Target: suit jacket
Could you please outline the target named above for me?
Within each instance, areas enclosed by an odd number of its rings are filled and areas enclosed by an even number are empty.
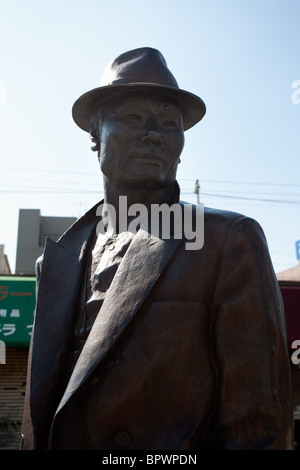
[[[165,240],[151,236],[144,239],[141,230],[137,233],[121,263],[76,365],[70,378],[65,374],[77,305],[90,242],[98,220],[95,206],[72,226],[57,242],[47,239],[43,258],[37,266],[38,288],[35,321],[29,358],[27,387],[23,426],[23,449],[137,449],[156,450],[213,449],[287,449],[292,447],[293,409],[291,393],[290,367],[285,334],[285,323],[281,295],[271,262],[264,234],[258,222],[236,213],[205,208],[204,247],[197,251],[185,250],[185,238]]]

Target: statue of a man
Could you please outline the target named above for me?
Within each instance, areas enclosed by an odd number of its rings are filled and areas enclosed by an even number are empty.
[[[263,232],[256,221],[237,213],[204,208],[204,243],[188,246],[191,238],[181,231],[186,205],[180,203],[176,173],[184,143],[184,132],[201,120],[205,113],[205,105],[200,98],[179,88],[161,53],[153,48],[140,48],[123,54],[108,65],[99,87],[81,96],[73,106],[74,121],[91,135],[104,179],[104,200],[81,218],[55,243],[48,238],[43,256],[37,263],[37,302],[30,354],[23,428],[23,449],[171,450],[204,449],[292,449],[292,408],[290,370],[281,297]],[[164,204],[174,209],[169,219],[169,233],[160,233],[163,220],[152,222],[153,211]],[[197,221],[198,207],[194,206],[190,223]],[[136,216],[143,211],[144,218]]]

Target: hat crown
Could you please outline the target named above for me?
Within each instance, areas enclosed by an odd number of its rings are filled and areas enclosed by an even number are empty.
[[[101,78],[99,87],[111,85],[141,83],[149,84],[151,83],[159,85],[172,87],[178,89],[178,84],[174,77],[168,68],[165,60],[163,56],[158,50],[148,47],[136,49],[123,53],[107,65]]]
[[[148,91],[153,90],[169,94],[178,99],[182,111],[183,119],[183,128],[186,130],[193,126],[205,116],[206,109],[205,104],[201,98],[187,91],[180,89],[175,78],[168,68],[167,64],[161,52],[156,49],[149,47],[142,47],[126,52],[120,55],[105,67],[99,86],[85,93],[77,99],[73,106],[72,111],[74,121],[84,130],[89,132],[90,128],[90,119],[95,105],[101,106],[104,100],[108,100],[114,93],[126,93],[134,91]]]

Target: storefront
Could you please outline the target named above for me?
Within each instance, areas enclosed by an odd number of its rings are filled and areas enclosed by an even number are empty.
[[[28,350],[29,346],[33,322],[33,316],[35,305],[35,277],[9,276],[0,276],[0,450],[18,449],[20,445],[20,440],[24,403],[27,367]]]
[[[300,451],[300,281],[279,281],[281,291],[284,303],[287,333],[288,347],[290,352],[294,399],[294,407],[295,411],[294,415],[295,425],[295,447]]]

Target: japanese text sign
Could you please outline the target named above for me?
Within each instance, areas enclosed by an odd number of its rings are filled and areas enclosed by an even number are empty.
[[[16,347],[24,347],[29,345],[32,331],[34,311],[35,307],[35,287],[36,281],[35,277],[7,276],[0,276],[0,340],[4,341],[7,346]]]

